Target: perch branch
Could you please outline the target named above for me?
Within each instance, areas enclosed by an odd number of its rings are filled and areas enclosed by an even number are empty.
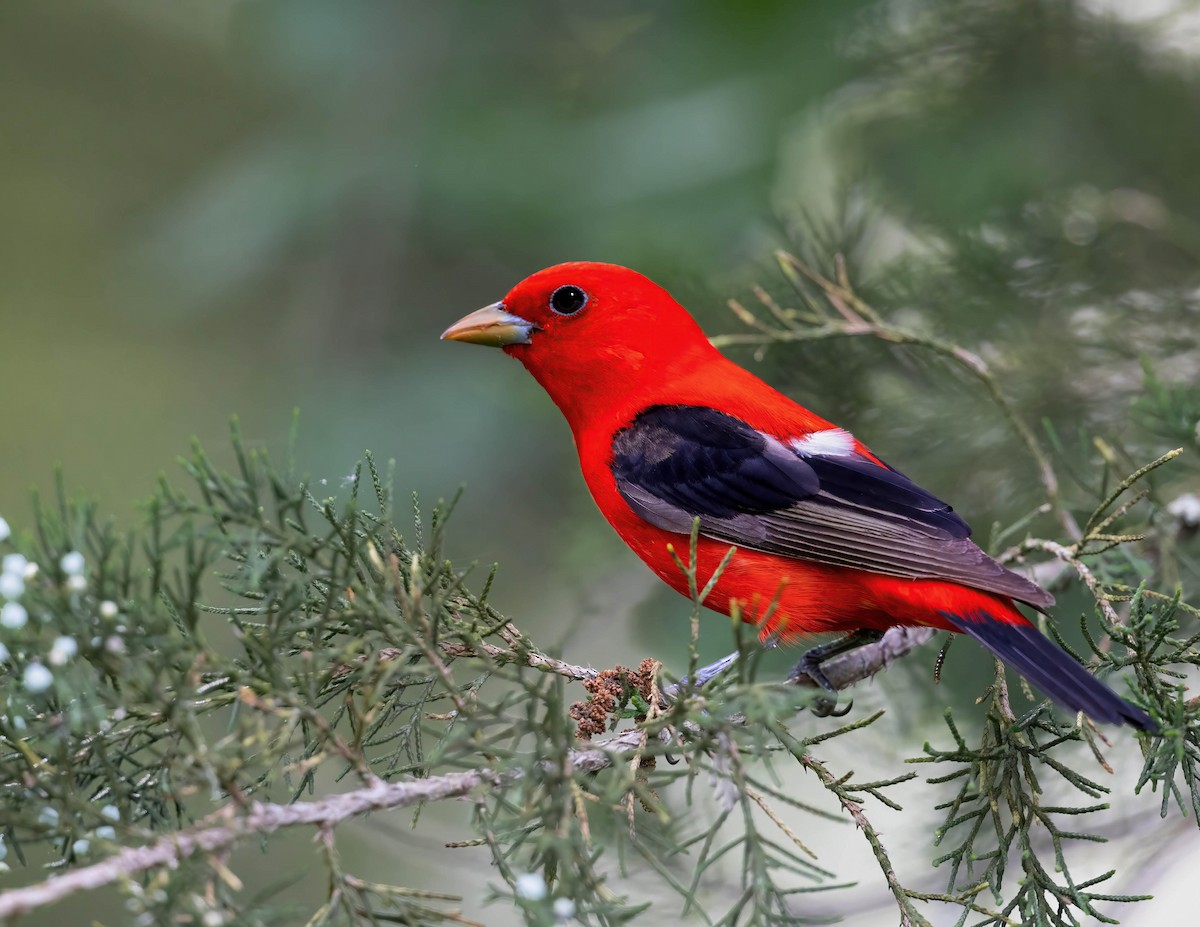
[[[122,849],[101,862],[73,870],[29,886],[0,892],[0,920],[7,920],[56,902],[78,892],[103,887],[163,866],[176,866],[183,860],[198,853],[217,854],[249,835],[263,836],[284,828],[304,825],[327,829],[371,811],[399,808],[423,802],[460,797],[481,786],[497,784],[502,778],[487,768],[411,781],[389,783],[379,779],[364,787],[311,802],[285,804],[253,802],[245,814],[238,815],[232,805],[222,808],[196,827],[169,834],[146,845]]]

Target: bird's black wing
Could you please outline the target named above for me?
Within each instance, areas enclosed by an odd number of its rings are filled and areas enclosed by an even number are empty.
[[[857,453],[848,434],[836,429],[786,443],[757,430],[736,417],[711,409],[693,406],[653,406],[614,436],[611,465],[619,493],[640,517],[664,530],[688,535],[697,516],[703,535],[745,548],[821,563],[912,579],[941,579],[1018,599],[1041,609],[1053,604],[1053,597],[1035,584],[999,565],[970,540],[970,528],[952,508],[898,472]]]

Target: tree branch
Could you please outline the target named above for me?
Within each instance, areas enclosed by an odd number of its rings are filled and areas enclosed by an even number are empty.
[[[1079,558],[1076,550],[1053,541],[1042,539],[1027,539],[1022,546],[1025,550],[1040,550],[1050,553],[1073,569],[1084,583],[1092,595],[1097,605],[1108,621],[1113,624],[1121,624],[1121,620],[1108,598],[1099,579]]]
[[[862,646],[821,663],[821,670],[835,690],[841,690],[870,677],[920,646],[928,642],[937,633],[936,629],[925,627],[895,627],[888,630],[879,641]],[[799,675],[788,678],[793,685],[816,688],[818,684],[806,675]]]
[[[6,920],[58,901],[74,893],[103,887],[162,866],[174,866],[194,854],[220,852],[247,835],[263,836],[280,829],[303,825],[328,828],[371,811],[394,809],[428,801],[460,797],[481,786],[497,784],[504,778],[486,768],[458,773],[451,773],[428,779],[389,783],[379,779],[365,787],[312,802],[285,804],[253,802],[245,814],[237,815],[232,805],[223,808],[196,827],[169,834],[143,846],[122,849],[104,861],[70,871],[36,884],[0,893],[0,920]]]

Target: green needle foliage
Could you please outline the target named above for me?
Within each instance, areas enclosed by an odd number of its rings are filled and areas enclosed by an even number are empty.
[[[809,823],[830,819],[851,823],[878,867],[854,880],[887,889],[903,925],[927,925],[930,910],[950,905],[961,924],[1114,922],[1119,905],[1148,899],[1108,890],[1115,872],[1084,877],[1080,846],[1104,841],[1121,795],[1098,781],[1113,751],[1085,718],[1063,719],[1043,703],[1018,710],[1005,669],[998,664],[972,724],[952,717],[911,762],[934,773],[923,782],[899,761],[882,775],[860,776],[821,754],[872,743],[882,710],[837,726],[809,724],[813,689],[761,677],[755,631],[734,621],[735,656],[721,673],[699,668],[697,643],[706,593],[694,571],[696,537],[676,559],[692,590],[692,644],[687,675],[675,680],[651,659],[635,672],[574,666],[544,652],[489,602],[491,578],[455,566],[442,555],[450,504],[397,517],[391,471],[367,455],[340,497],[319,498],[294,470],[245,445],[234,425],[235,472],[224,473],[198,446],[184,463],[185,488],[163,479],[137,532],[120,535],[88,501],[57,492],[38,504],[34,529],[7,542],[0,739],[0,825],[10,866],[53,869],[61,878],[0,893],[0,917],[36,912],[70,894],[108,885],[121,891],[137,923],[262,924],[300,918],[313,925],[469,923],[458,899],[417,885],[373,883],[347,868],[339,851],[338,827],[368,815],[404,809],[410,823],[491,864],[468,894],[513,905],[531,925],[632,923],[673,892],[684,916],[717,926],[823,922],[850,884],[805,838]],[[944,358],[978,382],[1039,473],[1047,500],[1032,515],[993,532],[996,554],[1008,562],[1038,560],[1039,577],[1054,587],[1081,585],[1093,604],[1080,615],[1081,636],[1059,642],[1150,711],[1162,731],[1141,738],[1141,772],[1131,790],[1159,790],[1163,817],[1200,813],[1200,708],[1188,688],[1200,654],[1199,612],[1162,579],[1191,571],[1179,530],[1155,499],[1176,451],[1111,478],[1124,457],[1109,447],[1100,484],[1058,482],[1060,448],[1027,428],[985,361],[955,345],[887,320],[853,290],[840,263],[829,276],[791,255],[780,255],[798,310],[759,290],[762,315],[734,306],[750,333],[735,337],[762,347],[861,336]],[[318,901],[302,900],[285,883],[253,890],[244,885],[230,852],[243,844],[277,852],[273,834],[291,828],[312,829],[325,867]],[[898,861],[874,814],[902,809],[930,822],[929,862]],[[1146,394],[1146,415],[1169,424],[1190,406],[1163,387]],[[471,821],[455,831],[420,807],[465,796]],[[824,804],[793,795],[798,772],[820,786]],[[604,733],[581,740],[576,721],[588,718]],[[1094,495],[1090,510],[1072,503],[1083,487]],[[1032,537],[1035,523],[1060,539]]]

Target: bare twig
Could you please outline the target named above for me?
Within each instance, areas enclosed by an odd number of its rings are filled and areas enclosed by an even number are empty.
[[[72,870],[39,883],[0,893],[0,920],[9,919],[59,901],[77,892],[103,887],[160,867],[176,865],[188,856],[224,851],[245,837],[266,835],[287,827],[306,826],[328,828],[371,811],[395,809],[424,802],[460,797],[479,787],[498,784],[504,778],[486,768],[418,780],[388,783],[378,778],[365,787],[312,802],[285,804],[253,802],[246,813],[238,816],[231,805],[221,809],[200,825],[168,835],[146,845],[123,849],[102,862]]]
[[[574,681],[582,681],[596,678],[599,671],[593,668],[568,663],[525,648],[517,649],[506,649],[484,642],[474,645],[468,645],[460,642],[444,641],[438,646],[445,655],[456,657],[470,657],[483,655],[499,663],[517,664],[559,675]]]
[[[527,666],[534,669],[562,676],[573,681],[581,681],[595,678],[600,672],[593,668],[569,663],[537,652],[526,647],[507,649],[485,642],[470,644],[459,641],[440,641],[437,648],[443,655],[454,658],[485,657],[499,663]],[[356,656],[354,663],[344,663],[337,667],[334,673],[335,678],[342,676],[368,661],[372,657],[382,663],[387,663],[405,656],[405,650],[393,647],[385,647],[373,652]]]
[[[1101,582],[1089,568],[1079,558],[1076,550],[1053,541],[1042,539],[1027,539],[1022,546],[1025,550],[1042,550],[1052,554],[1073,569],[1088,588],[1106,620],[1113,624],[1120,624],[1121,621],[1104,590]]]

